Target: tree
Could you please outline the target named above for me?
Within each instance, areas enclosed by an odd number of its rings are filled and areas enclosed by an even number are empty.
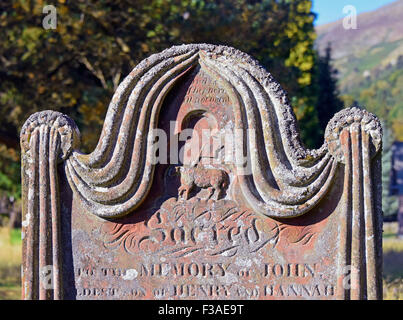
[[[318,56],[317,61],[317,75],[316,79],[317,93],[317,97],[316,108],[320,127],[323,133],[324,132],[329,121],[335,113],[342,109],[344,103],[340,100],[337,85],[337,70],[332,67],[331,46],[329,43],[325,50],[325,56]]]

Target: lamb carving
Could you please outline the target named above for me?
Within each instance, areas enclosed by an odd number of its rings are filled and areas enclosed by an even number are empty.
[[[185,200],[189,199],[189,195],[195,186],[203,189],[207,189],[209,193],[208,192],[207,200],[214,196],[215,200],[221,198],[228,187],[229,183],[229,179],[228,175],[224,170],[216,169],[206,168],[200,164],[195,165],[197,166],[179,166],[175,168],[177,173],[180,174],[181,185],[178,190],[179,197]]]

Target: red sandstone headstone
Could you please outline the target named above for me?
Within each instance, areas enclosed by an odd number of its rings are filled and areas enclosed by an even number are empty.
[[[375,299],[381,299],[381,238],[380,165],[381,129],[378,120],[366,111],[354,108],[339,112],[328,125],[323,146],[317,150],[307,150],[300,144],[294,115],[283,91],[270,75],[248,56],[232,48],[208,45],[186,45],[173,48],[152,56],[138,65],[120,85],[111,102],[98,146],[89,156],[79,153],[79,133],[73,121],[58,112],[46,111],[32,115],[22,129],[24,223],[23,298],[28,299]]]

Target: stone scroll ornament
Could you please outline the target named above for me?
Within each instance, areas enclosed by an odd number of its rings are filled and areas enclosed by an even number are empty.
[[[211,192],[206,203],[211,203],[213,189],[223,187],[221,203],[230,208],[221,215],[242,207],[252,226],[258,221],[269,221],[273,226],[267,233],[278,231],[273,237],[250,249],[249,253],[257,252],[269,244],[274,248],[281,230],[287,231],[304,219],[313,219],[327,202],[334,202],[332,213],[337,216],[332,227],[337,250],[331,270],[336,275],[334,299],[381,299],[381,234],[382,226],[380,174],[380,156],[382,132],[379,121],[373,114],[358,108],[345,109],[336,114],[327,126],[324,145],[316,150],[306,149],[300,141],[294,113],[284,91],[268,72],[246,54],[230,47],[199,44],[176,46],[145,59],[125,78],[116,91],[109,106],[99,142],[92,154],[80,153],[80,135],[75,123],[65,115],[52,111],[37,112],[29,117],[21,131],[23,196],[23,260],[22,293],[24,299],[67,299],[64,276],[69,261],[84,260],[85,254],[71,253],[72,258],[67,258],[64,234],[74,234],[65,225],[63,217],[69,215],[76,221],[92,221],[112,227],[113,240],[105,243],[123,243],[126,252],[136,254],[136,228],[124,229],[142,213],[153,197],[153,181],[161,176],[152,160],[155,153],[155,138],[152,130],[159,127],[161,117],[168,112],[165,105],[165,100],[177,101],[180,97],[169,98],[170,92],[201,72],[218,86],[229,97],[224,111],[203,102],[196,108],[181,108],[173,119],[184,119],[190,115],[208,114],[218,119],[216,127],[249,132],[236,140],[234,147],[235,161],[243,157],[245,150],[249,150],[250,174],[239,174],[235,165],[227,166],[225,170],[208,171],[200,166],[192,171],[178,170],[182,183],[177,196],[169,205],[183,202],[190,206],[188,212],[196,212],[200,206],[193,205],[190,187],[204,187],[199,177],[205,175]],[[191,248],[180,257],[203,251],[213,256],[237,254],[244,249],[235,245],[221,250]],[[316,236],[313,231],[294,238],[297,245],[309,244],[327,236],[325,232]],[[153,206],[156,219],[163,215],[165,205]],[[63,196],[71,192],[72,206]],[[249,234],[248,243],[260,235],[258,230],[255,238]],[[266,290],[267,295],[274,293],[275,289]],[[231,113],[229,117],[220,116],[224,112]],[[82,241],[81,248],[91,244]],[[232,230],[223,225],[222,230]]]

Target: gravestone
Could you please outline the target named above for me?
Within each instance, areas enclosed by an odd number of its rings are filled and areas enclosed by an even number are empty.
[[[199,44],[173,47],[142,61],[123,81],[112,98],[98,144],[91,154],[81,154],[79,132],[74,122],[63,114],[51,111],[40,112],[30,116],[21,131],[23,191],[23,298],[28,299],[381,299],[382,231],[380,171],[381,127],[375,116],[358,108],[346,109],[336,114],[328,125],[323,146],[316,150],[306,149],[300,141],[294,114],[285,93],[272,76],[247,55],[229,47]]]
[[[398,197],[399,204],[398,213],[397,211],[398,229],[397,235],[399,238],[403,238],[403,142],[395,141],[392,146],[392,166],[390,190],[390,194]]]

